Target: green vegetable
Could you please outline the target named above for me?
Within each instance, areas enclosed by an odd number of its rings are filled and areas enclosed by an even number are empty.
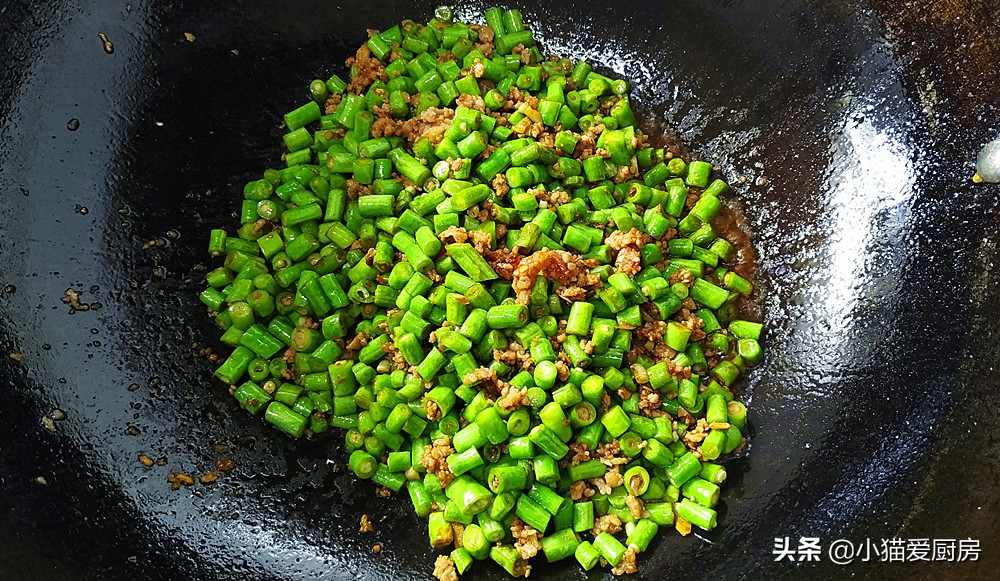
[[[636,122],[626,81],[598,74],[585,62],[543,58],[519,11],[491,8],[484,15],[495,36],[490,58],[477,47],[480,33],[442,8],[428,25],[407,22],[368,37],[367,50],[384,67],[385,78],[313,79],[306,103],[284,115],[284,167],[269,169],[244,187],[233,230],[211,230],[207,251],[225,262],[206,274],[207,287],[198,297],[223,329],[222,342],[234,349],[215,371],[241,406],[294,438],[330,433],[343,438],[351,472],[391,491],[406,492],[417,515],[428,519],[428,541],[447,552],[460,575],[488,557],[516,577],[529,567],[510,539],[511,525],[537,528],[546,561],[574,558],[588,571],[602,560],[613,566],[646,549],[659,531],[672,529],[677,517],[711,531],[727,471],[715,461],[741,448],[748,429],[746,407],[733,394],[746,369],[762,360],[763,324],[740,318],[737,302],[753,296],[753,284],[736,262],[742,254],[717,226],[729,188],[706,160],[687,160],[649,144]],[[594,533],[594,524],[611,514],[628,525],[621,534]],[[576,482],[598,479],[613,486],[610,494],[582,495]],[[649,517],[632,516],[632,496],[644,503]],[[455,548],[453,524],[464,525],[464,546]],[[597,455],[623,459],[611,469]]]

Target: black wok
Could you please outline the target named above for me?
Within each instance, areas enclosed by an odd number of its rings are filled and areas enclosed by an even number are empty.
[[[969,182],[975,150],[999,133],[1000,75],[995,2],[727,0],[715,2],[546,3],[521,8],[550,51],[590,58],[634,81],[649,126],[674,132],[743,183],[736,189],[758,252],[768,359],[751,378],[752,445],[746,458],[731,462],[720,528],[700,539],[664,535],[640,564],[643,578],[988,577],[1000,568],[996,370],[1000,364],[996,260],[998,188]],[[383,500],[351,477],[331,439],[294,443],[238,409],[199,352],[218,334],[198,303],[209,228],[233,224],[238,187],[279,157],[280,114],[305,98],[308,80],[337,70],[370,28],[383,28],[404,17],[429,18],[434,2],[153,2],[137,0],[77,8],[70,2],[7,2],[0,10],[5,58],[0,70],[0,287],[0,388],[0,577],[88,579],[428,578],[433,558],[422,526],[403,499]],[[824,549],[835,539],[970,538],[982,541],[978,562],[905,564],[870,561],[850,564],[774,562],[774,538],[820,537]],[[219,458],[233,458],[236,468],[213,484],[171,490],[166,479],[173,471],[202,474]],[[586,578],[574,564],[536,569],[544,578]],[[60,300],[71,287],[91,309],[74,313]],[[51,433],[39,420],[57,408],[67,413]],[[377,532],[360,536],[357,519],[367,511]],[[497,566],[477,566],[475,578],[498,578]],[[146,469],[139,454],[166,462]],[[115,44],[106,54],[99,33]]]

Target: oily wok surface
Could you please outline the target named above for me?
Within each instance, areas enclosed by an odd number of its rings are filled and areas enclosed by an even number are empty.
[[[840,2],[732,0],[716,2],[548,2],[520,6],[548,52],[586,58],[632,81],[647,133],[676,133],[732,181],[758,256],[758,283],[767,357],[750,379],[751,446],[746,457],[729,462],[718,529],[698,539],[663,533],[640,559],[640,578],[692,575],[721,579],[927,576],[977,578],[1000,565],[995,441],[997,341],[997,186],[970,184],[971,162],[979,145],[997,135],[997,45],[988,34],[990,3],[950,2],[957,19],[928,17],[925,3]],[[343,70],[343,61],[366,37],[365,28],[385,28],[402,18],[429,19],[435,2],[234,2],[221,4],[178,1],[76,7],[67,2],[14,2],[0,10],[8,58],[0,70],[0,355],[0,552],[4,579],[67,578],[428,578],[433,562],[424,527],[403,498],[382,499],[347,472],[339,436],[295,443],[237,408],[200,351],[219,334],[196,299],[209,258],[205,250],[209,228],[236,225],[234,211],[242,184],[279,158],[280,115],[307,98],[307,81]],[[894,563],[774,563],[774,538],[866,539],[894,538],[981,538],[982,552],[978,563],[918,565]],[[221,458],[236,464],[215,483],[172,490],[165,479],[174,471],[202,475]],[[598,578],[569,563],[534,570],[547,579]],[[72,288],[91,309],[75,312],[59,299]],[[50,433],[39,420],[55,408],[67,414]],[[501,578],[498,566],[475,566],[473,579]],[[376,532],[358,534],[360,514],[369,513]],[[483,4],[457,7],[459,17],[479,17]],[[106,33],[115,50],[107,54],[97,33]],[[138,455],[164,462],[146,469]]]

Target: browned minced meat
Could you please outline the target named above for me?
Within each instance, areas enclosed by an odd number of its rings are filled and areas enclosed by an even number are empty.
[[[452,523],[453,537],[453,541],[455,548],[459,548],[463,547],[464,536],[465,526],[460,523]]]
[[[633,494],[629,494],[626,498],[626,504],[632,516],[637,520],[648,516],[649,514],[641,500]]]
[[[469,233],[470,235],[473,247],[482,255],[489,251],[492,241],[492,236],[489,232],[478,230],[474,230]]]
[[[571,499],[575,501],[589,499],[595,495],[595,491],[586,484],[586,482],[581,480],[572,483],[569,491]]]
[[[415,117],[404,120],[397,120],[393,119],[389,108],[384,105],[375,109],[376,118],[371,129],[372,137],[397,136],[405,138],[412,145],[419,137],[426,136],[434,144],[439,143],[450,126],[454,113],[454,109],[432,107],[425,110]]]
[[[436,403],[430,400],[426,400],[424,404],[425,412],[426,410],[427,419],[433,421],[439,419],[442,415],[441,409],[439,407]]]
[[[446,243],[453,242],[463,243],[471,239],[472,244],[480,254],[484,254],[490,250],[490,246],[492,242],[492,235],[488,232],[476,230],[469,231],[464,228],[454,226],[450,226],[439,234],[441,241]]]
[[[622,523],[619,517],[613,514],[607,514],[596,518],[594,526],[592,530],[594,536],[604,532],[614,535],[622,530]]]
[[[595,141],[594,137],[588,133],[585,133],[580,136],[572,156],[580,160],[584,160],[594,155]]]
[[[618,272],[624,273],[633,278],[641,269],[641,255],[639,249],[630,246],[624,248],[618,252],[615,262],[615,267]]]
[[[347,180],[347,195],[349,200],[357,199],[358,197],[368,195],[372,193],[372,188],[368,185],[361,184],[352,178]]]
[[[492,57],[494,49],[494,31],[488,26],[474,24],[470,24],[470,28],[478,34],[478,41],[475,45],[475,48],[479,50],[487,57]]]
[[[630,161],[629,165],[625,166],[619,166],[618,170],[612,180],[616,183],[622,183],[639,175],[639,170],[637,164],[636,156],[633,156]]]
[[[507,194],[511,190],[508,184],[504,173],[499,173],[492,179],[491,185],[497,196],[501,198]]]
[[[494,360],[510,365],[512,364],[519,363],[516,350],[511,349],[509,344],[508,349],[494,349],[493,354]]]
[[[388,81],[383,63],[378,59],[372,57],[368,45],[363,43],[354,56],[347,59],[346,63],[347,67],[354,67],[354,73],[346,91],[359,95],[363,94],[375,80]],[[369,30],[369,36],[378,32]]]
[[[598,477],[587,480],[587,482],[595,487],[600,494],[606,495],[611,493],[612,491],[611,487],[607,484],[603,477]]]
[[[666,329],[666,322],[654,319],[650,315],[649,319],[645,319],[645,323],[636,329],[636,338],[643,342],[647,342],[655,344],[663,342]]]
[[[692,375],[692,371],[690,366],[680,366],[672,362],[668,363],[668,370],[672,375],[676,376],[681,379],[689,379]]]
[[[398,349],[393,342],[389,341],[382,344],[382,347],[389,357],[395,370],[407,370],[409,366],[402,354]]]
[[[534,284],[536,277],[540,274],[550,281],[557,281],[565,285],[574,284],[578,286],[596,286],[600,284],[600,278],[596,275],[592,274],[589,269],[597,265],[595,260],[583,260],[565,251],[553,250],[540,250],[525,257],[518,263],[513,273],[512,282],[512,288],[516,292],[517,302],[521,304],[528,304],[531,289]]]
[[[669,275],[668,280],[671,284],[681,283],[690,288],[693,284],[695,277],[689,270],[681,268],[675,271]]]
[[[380,137],[391,136],[396,135],[398,124],[391,116],[377,116],[370,129],[371,134],[373,138]]]
[[[618,466],[614,464],[604,476],[605,483],[612,488],[616,488],[624,483],[624,479],[619,471]],[[625,464],[628,460],[627,458],[617,458],[616,460],[621,460],[620,464]]]
[[[468,94],[461,94],[457,99],[457,104],[464,107],[478,111],[482,113],[486,110],[484,99],[481,96]]]
[[[511,531],[514,542],[514,546],[517,550],[522,559],[526,560],[536,556],[541,549],[541,542],[542,534],[537,530],[523,522],[520,518],[514,517],[511,524]]]
[[[529,406],[530,402],[527,397],[527,387],[518,389],[505,383],[501,390],[501,397],[497,403],[502,409],[509,410],[513,410],[523,406]]]
[[[526,135],[535,138],[540,141],[542,141],[542,136],[545,135],[547,130],[545,125],[540,121],[530,122],[528,118],[524,118],[511,128],[517,133]]]
[[[494,251],[487,253],[485,257],[499,277],[507,280],[511,280],[515,269],[523,257],[519,253],[513,252],[505,247],[501,247]]]
[[[449,556],[441,554],[437,557],[434,565],[433,574],[439,581],[458,581],[459,577],[456,570],[454,563]]]
[[[632,574],[637,572],[636,555],[636,549],[634,545],[627,548],[618,564],[612,568],[612,574],[617,576],[627,574]]]
[[[559,286],[556,290],[556,294],[568,302],[576,302],[585,300],[587,291],[582,287],[574,285],[570,285],[566,286]]]
[[[628,362],[633,363],[639,355],[646,354],[659,361],[665,361],[674,357],[677,353],[665,344],[663,337],[666,329],[666,323],[658,320],[644,305],[641,310],[644,322],[642,326],[636,329],[636,333],[632,348],[628,354]]]
[[[623,232],[619,230],[615,231],[607,237],[606,242],[613,250],[620,250],[628,246],[641,247],[649,242],[649,236],[635,228],[633,228],[627,232]]]
[[[540,101],[539,98],[531,95],[522,91],[516,87],[511,87],[509,91],[509,102],[512,104],[511,109],[517,108],[521,103],[532,109],[537,109]]]
[[[690,449],[698,448],[702,441],[706,438],[710,431],[710,428],[707,421],[703,418],[697,420],[692,428],[691,426],[684,434],[683,439],[686,446]]]
[[[450,242],[462,243],[467,241],[469,237],[469,233],[465,228],[454,226],[450,226],[441,232],[438,236],[441,241],[445,243],[452,243]]]
[[[568,445],[569,449],[572,454],[570,462],[572,466],[588,460],[591,459],[590,452],[586,444],[578,442],[574,442]]]
[[[610,409],[611,403],[610,395],[604,390],[601,395],[601,401],[602,407],[604,412],[606,412]]]
[[[538,140],[541,145],[550,149],[554,148],[555,144],[555,135],[550,131],[546,130],[546,131],[538,136]]]
[[[494,42],[495,33],[491,27],[484,25],[470,24],[470,28],[478,33],[478,39],[480,43],[490,43]]]
[[[689,193],[685,200],[685,209],[689,209],[694,206],[694,205],[699,199],[699,195],[696,193]]]
[[[332,93],[327,99],[324,104],[324,113],[327,115],[333,114],[336,110],[340,103],[342,99],[342,94],[336,93]]]
[[[501,395],[502,389],[506,384],[498,378],[496,371],[492,369],[484,367],[480,367],[462,377],[463,383],[470,385],[481,384],[485,389],[488,396],[495,397]]]
[[[621,455],[621,450],[618,441],[614,439],[611,443],[599,444],[593,455],[597,457],[605,465],[613,468],[618,465],[627,463],[630,459]]]
[[[560,381],[565,381],[569,378],[570,372],[569,365],[563,360],[558,360],[554,363],[557,369],[557,376]],[[560,355],[564,355],[564,351],[560,351]]]
[[[510,365],[518,364],[523,369],[530,369],[535,364],[529,353],[518,342],[514,341],[509,343],[507,349],[495,349],[493,352],[494,359]]]
[[[475,58],[472,66],[459,72],[463,77],[472,75],[475,79],[479,79],[483,77],[485,73],[485,66],[479,58]]]
[[[467,214],[480,222],[484,222],[492,220],[495,216],[493,206],[491,202],[488,200],[484,202],[473,206],[467,210]]]
[[[429,473],[433,473],[438,477],[441,482],[442,488],[450,484],[455,477],[446,461],[447,457],[454,453],[455,451],[450,442],[450,437],[445,436],[437,440],[433,441],[431,446],[427,447],[421,457],[421,463]]]
[[[557,206],[561,204],[568,203],[571,199],[570,195],[565,191],[561,190],[555,190],[547,191],[542,188],[536,188],[528,192],[532,194],[540,201],[546,205],[541,207]]]
[[[616,231],[609,235],[606,242],[612,249],[618,251],[615,264],[617,270],[633,277],[641,268],[641,259],[639,248],[649,242],[649,237],[635,228],[627,232]]]
[[[682,324],[689,328],[692,332],[690,340],[695,341],[699,341],[705,338],[706,334],[702,330],[704,325],[704,321],[690,310],[686,308],[682,308],[677,317],[677,320]]]
[[[661,401],[661,397],[660,393],[646,386],[641,386],[640,391],[639,408],[641,413],[649,417],[659,417],[668,415],[660,409]]]
[[[697,419],[692,415],[683,407],[679,407],[677,413],[677,418],[687,426],[690,426],[694,424]]]
[[[373,532],[374,528],[367,514],[362,514],[360,518],[360,527],[359,532],[363,534],[366,533]]]

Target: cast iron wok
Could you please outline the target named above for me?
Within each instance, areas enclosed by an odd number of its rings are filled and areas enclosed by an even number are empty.
[[[990,28],[998,6],[973,2],[729,1],[715,2],[561,2],[521,8],[550,51],[592,59],[632,80],[649,126],[676,133],[742,183],[736,189],[757,249],[768,356],[750,382],[753,441],[747,457],[730,463],[719,529],[698,539],[664,535],[640,561],[643,578],[983,577],[1000,565],[998,538],[997,369],[997,188],[970,184],[971,162],[978,146],[998,133],[999,49]],[[0,287],[0,399],[0,575],[5,579],[167,579],[427,578],[433,561],[422,526],[403,499],[385,500],[344,472],[344,456],[328,438],[294,443],[237,408],[199,351],[218,334],[194,298],[202,285],[207,231],[220,223],[232,227],[239,187],[279,157],[280,115],[305,98],[307,81],[337,70],[369,28],[384,28],[403,17],[429,18],[433,2],[120,2],[80,9],[70,2],[9,3],[0,10],[5,58],[0,79]],[[833,563],[774,563],[775,537],[823,539],[969,538],[982,540],[980,561],[962,564]],[[219,458],[232,458],[237,467],[214,484],[171,490],[166,479],[173,471],[202,474]],[[570,564],[536,569],[545,578],[589,577]],[[92,309],[73,313],[60,299],[72,287]],[[39,420],[57,407],[67,414],[51,434]],[[357,518],[370,514],[377,532],[360,536]],[[477,566],[474,578],[500,578],[497,566]],[[139,464],[139,454],[165,459],[165,466]],[[115,50],[107,54],[97,33],[106,33]]]

